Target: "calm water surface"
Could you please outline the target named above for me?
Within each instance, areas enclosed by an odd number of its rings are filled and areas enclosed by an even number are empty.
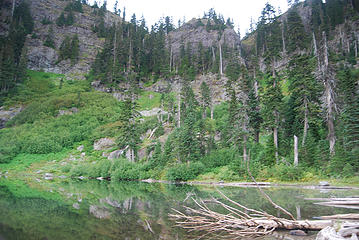
[[[28,240],[35,239],[43,240],[48,239],[142,239],[196,239],[196,233],[192,233],[176,227],[174,223],[168,216],[172,208],[181,210],[183,205],[195,207],[190,197],[206,199],[214,197],[220,199],[219,195],[213,187],[207,186],[199,186],[155,184],[132,182],[113,182],[89,180],[85,181],[64,180],[58,181],[49,181],[29,178],[22,180],[0,178],[0,240],[24,239]],[[315,216],[354,212],[359,210],[349,210],[315,205],[311,202],[303,198],[358,196],[359,190],[312,190],[297,188],[269,188],[264,191],[277,203],[288,210],[300,219],[310,219]],[[257,189],[251,188],[225,187],[220,190],[234,200],[239,202],[247,207],[264,210],[276,216],[280,216],[267,201],[260,196]],[[269,239],[315,239],[315,232],[307,237],[293,237],[284,232],[265,238]]]

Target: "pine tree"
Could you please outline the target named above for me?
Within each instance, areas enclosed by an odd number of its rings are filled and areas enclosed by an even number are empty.
[[[295,114],[293,126],[295,127],[294,134],[298,136],[302,135],[302,148],[305,144],[305,142],[308,135],[308,130],[311,129],[313,134],[317,135],[320,122],[319,113],[320,115],[320,97],[322,90],[313,73],[315,68],[316,59],[305,55],[297,55],[290,61],[289,66],[290,69],[289,74],[289,80],[290,84],[289,89],[291,93],[291,97],[294,104],[294,114]],[[295,123],[299,124],[303,123],[302,127],[296,126]],[[299,130],[302,129],[303,133],[301,135]]]
[[[61,27],[65,25],[66,21],[65,16],[63,11],[57,19],[56,22],[57,26]]]
[[[282,106],[282,98],[283,98],[280,86],[280,78],[277,76],[271,76],[267,75],[265,78],[266,85],[263,93],[261,98],[263,106],[262,111],[263,121],[264,119],[263,125],[268,128],[272,130],[275,155],[275,159],[277,164],[279,162],[278,137],[278,130],[280,126],[280,122]]]
[[[76,34],[72,37],[71,44],[71,54],[70,58],[73,65],[74,64],[78,61],[79,55],[79,39],[77,34]]]
[[[287,30],[286,37],[288,42],[287,43],[287,48],[289,52],[293,52],[298,49],[301,50],[305,49],[308,45],[308,41],[309,39],[304,29],[304,26],[301,18],[297,12],[296,9],[292,9],[288,12],[287,23]]]
[[[358,81],[359,77],[359,70],[352,70],[347,67],[339,71],[337,76],[339,81],[339,85],[338,87],[341,93],[340,99],[341,101],[341,108],[340,121],[339,125],[342,132],[341,136],[343,144],[344,151],[349,155],[350,159],[350,163],[358,168],[357,158],[359,153],[359,97],[357,93],[359,89]]]
[[[201,84],[200,88],[201,94],[201,100],[203,111],[203,118],[205,118],[207,117],[206,112],[207,112],[207,108],[212,107],[212,100],[211,91],[209,87],[204,80]]]
[[[55,43],[53,38],[54,34],[54,31],[52,26],[51,25],[46,36],[45,40],[43,44],[45,45],[43,46],[49,47],[54,49],[56,48]]]
[[[121,109],[119,120],[121,121],[120,133],[120,137],[118,138],[119,146],[122,147],[128,146],[128,150],[130,154],[130,161],[133,162],[135,161],[137,155],[138,145],[140,141],[139,131],[138,126],[139,122],[138,118],[139,114],[137,110],[138,106],[137,100],[138,94],[138,81],[136,75],[133,73],[131,73],[127,80],[130,87],[126,94],[125,100],[120,103]]]

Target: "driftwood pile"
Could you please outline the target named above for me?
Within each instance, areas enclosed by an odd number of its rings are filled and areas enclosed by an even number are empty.
[[[193,208],[185,206],[183,212],[173,209],[174,213],[168,216],[175,220],[177,225],[190,231],[196,231],[203,234],[198,238],[208,239],[212,237],[218,238],[219,237],[230,239],[239,239],[245,237],[255,237],[270,234],[277,229],[296,230],[322,230],[318,235],[317,240],[342,240],[347,239],[358,240],[357,235],[359,235],[359,214],[341,214],[329,216],[325,216],[317,217],[317,220],[296,220],[290,213],[276,205],[273,206],[289,216],[291,219],[279,218],[265,212],[248,208],[230,199],[218,190],[218,191],[229,204],[215,199],[205,201],[192,198],[198,208]],[[226,214],[211,210],[208,206],[209,203],[213,204],[217,204],[227,210]],[[338,232],[332,227],[335,227],[340,230]]]
[[[278,229],[284,229],[291,230],[295,229],[308,230],[319,230],[332,225],[332,220],[295,220],[291,213],[285,212],[291,219],[279,218],[269,214],[264,211],[260,211],[248,208],[230,199],[221,192],[219,192],[230,204],[226,204],[221,201],[214,199],[207,201],[193,199],[193,200],[199,208],[197,209],[186,207],[184,212],[173,209],[174,213],[169,216],[176,221],[177,225],[187,230],[203,232],[201,237],[222,236],[223,238],[236,239],[244,237],[251,237],[267,235]],[[229,212],[226,215],[212,210],[208,207],[208,203],[214,203],[220,205]]]

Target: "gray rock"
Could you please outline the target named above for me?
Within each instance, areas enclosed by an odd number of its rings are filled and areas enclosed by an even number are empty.
[[[319,186],[330,186],[329,182],[325,181],[320,181],[319,184]]]
[[[337,233],[333,227],[329,227],[329,226],[320,231],[317,235],[316,240],[343,240],[346,238],[344,238],[337,234]]]
[[[80,209],[80,205],[78,203],[74,203],[73,206],[73,208],[78,209],[76,210]]]
[[[114,139],[110,138],[102,138],[96,141],[95,142],[93,148],[94,146],[94,150],[105,150],[109,149],[114,146],[115,146],[116,143],[115,143]]]
[[[107,209],[107,208],[97,206],[93,205],[91,205],[89,209],[90,214],[94,215],[97,218],[101,219],[105,219],[110,218],[110,213]]]
[[[111,160],[121,158],[119,157],[123,154],[123,150],[117,150],[112,152],[108,155],[108,159]]]
[[[79,176],[78,179],[83,180],[86,178],[83,176]]]
[[[147,149],[146,148],[142,148],[138,150],[138,157],[140,160],[146,158],[147,156]]]
[[[77,147],[77,150],[81,152],[84,150],[84,145],[80,145],[82,146]]]
[[[4,107],[0,107],[0,129],[5,127],[6,123],[22,111],[24,109],[21,107],[16,107],[10,108],[7,110],[6,111]]]
[[[291,235],[298,236],[307,236],[307,233],[302,230],[292,230],[288,233]]]
[[[49,173],[45,173],[44,176],[45,177],[53,177],[53,174]]]
[[[139,112],[142,116],[147,117],[158,116],[156,115],[162,114],[166,114],[168,113],[160,108],[154,108],[150,110],[144,110]]]
[[[58,177],[61,179],[66,179],[68,177],[66,176],[62,175]]]

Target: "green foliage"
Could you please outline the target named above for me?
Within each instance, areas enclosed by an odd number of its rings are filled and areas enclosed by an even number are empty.
[[[79,95],[75,86],[64,84],[62,89],[53,90],[53,94],[33,102],[27,106],[24,110],[9,122],[7,126],[14,126],[11,128],[0,129],[0,142],[1,162],[8,162],[19,153],[40,154],[55,153],[67,148],[72,148],[74,144],[91,137],[95,129],[114,120],[117,116],[118,108],[117,100],[103,93],[87,92],[81,94],[79,99]],[[37,75],[48,76],[50,80],[51,75],[36,73],[32,73],[32,78]],[[60,115],[59,110],[67,111],[69,115]],[[72,93],[72,87],[77,91]]]
[[[43,44],[45,45],[43,46],[49,47],[55,49],[56,49],[55,43],[54,40],[54,31],[52,26],[51,25],[46,36],[45,40]]]
[[[13,96],[16,92],[17,85],[23,82],[26,76],[19,74],[24,72],[27,65],[24,60],[27,60],[26,53],[26,49],[24,49],[25,39],[26,41],[26,35],[32,33],[34,27],[34,23],[32,18],[30,9],[29,4],[23,1],[15,7],[13,18],[6,35],[0,38],[0,106],[1,104],[1,98],[9,94]]]
[[[52,24],[53,22],[46,16],[41,20],[41,24],[46,25]]]
[[[74,24],[75,22],[75,18],[74,14],[72,10],[70,10],[67,14],[65,18],[65,14],[63,11],[57,19],[56,22],[57,26],[61,27],[66,26],[70,26]]]
[[[211,152],[207,155],[202,158],[201,159],[200,161],[208,168],[214,168],[223,166],[228,165],[233,162],[236,158],[238,153],[237,152],[235,149],[229,149],[225,148],[223,149],[215,150]]]
[[[287,41],[287,49],[289,52],[293,52],[298,49],[302,50],[308,47],[309,39],[303,25],[302,20],[298,13],[296,9],[292,9],[288,12],[287,25],[286,39]]]
[[[205,170],[205,166],[203,163],[199,162],[192,162],[188,164],[184,163],[182,164],[178,164],[170,168],[169,168],[167,173],[166,178],[171,181],[185,181],[194,179]]]
[[[82,13],[83,11],[82,4],[80,0],[77,0],[73,1],[67,4],[64,10],[65,11],[69,11],[67,12],[73,11]]]
[[[74,64],[78,61],[79,55],[79,40],[77,34],[75,34],[71,39],[69,36],[65,36],[65,37],[60,47],[59,52],[59,58],[58,60],[59,62],[63,60],[70,59],[72,64]]]
[[[299,167],[295,167],[291,165],[279,164],[274,166],[267,171],[270,172],[271,177],[276,179],[280,181],[298,181],[302,178],[303,170]]]

